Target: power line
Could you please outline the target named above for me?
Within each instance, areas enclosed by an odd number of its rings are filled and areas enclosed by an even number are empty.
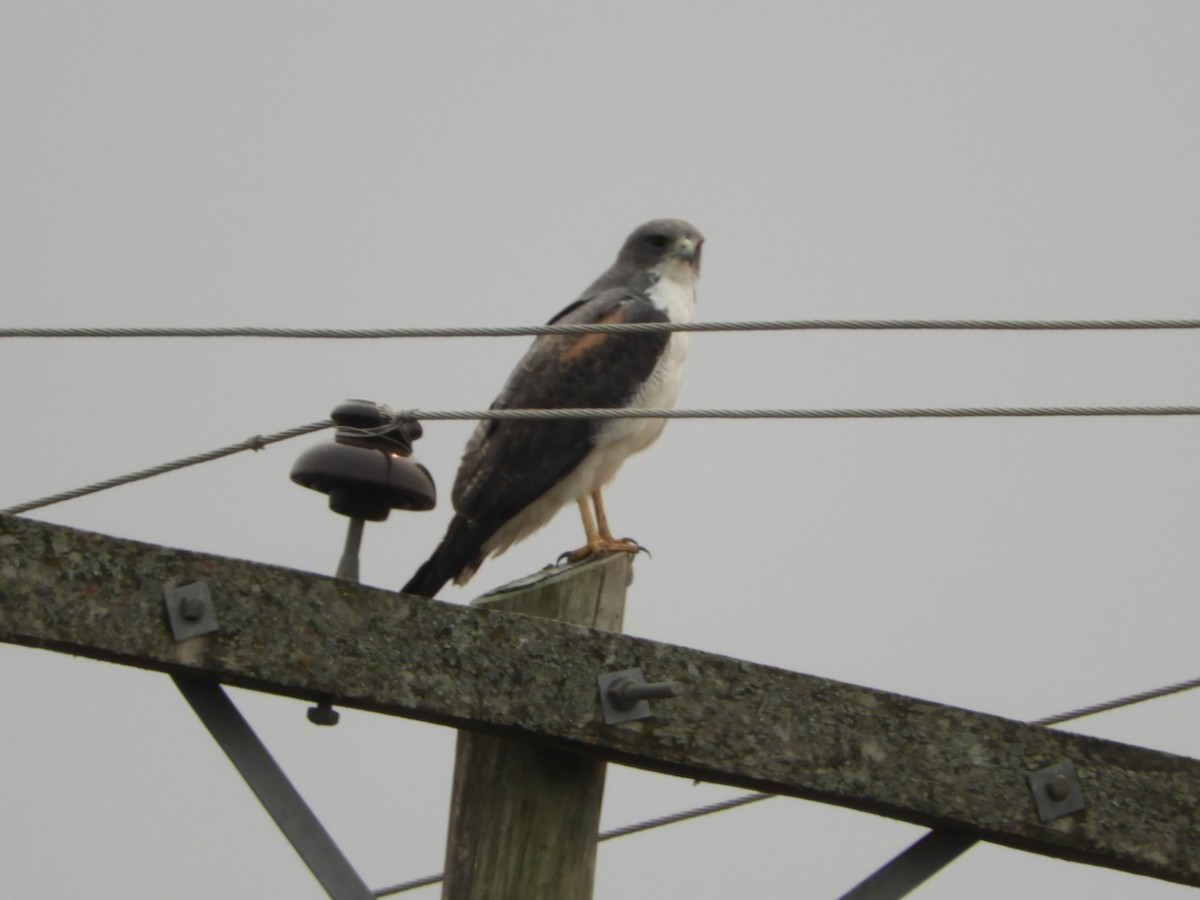
[[[1045,407],[878,408],[806,409],[780,408],[755,409],[662,409],[598,408],[508,409],[433,411],[414,409],[399,410],[395,414],[399,420],[564,420],[584,419],[601,420],[632,418],[695,419],[848,419],[1011,417],[1199,416],[1200,406],[1126,406],[1070,407]]]
[[[677,813],[655,818],[605,831],[597,839],[602,841],[672,824],[702,816],[724,811],[751,803],[772,798],[776,795],[757,793],[750,793]]]
[[[719,802],[613,829],[602,833],[597,839],[601,841],[711,814],[779,796],[774,794],[748,793]],[[1047,726],[1126,706],[1135,704],[1200,687],[1200,677],[1163,687],[1130,695],[1106,702],[1035,720],[1030,724]],[[439,883],[442,879],[443,872],[380,889],[374,892],[375,897],[391,896],[423,886]]]
[[[211,338],[244,337],[283,339],[372,339],[536,336],[555,334],[701,332],[820,330],[987,330],[1010,331],[1161,330],[1200,329],[1200,319],[986,320],[885,319],[879,320],[840,319],[808,319],[717,322],[507,326],[347,329],[230,326],[226,327],[20,327],[0,328],[0,338]]]
[[[1114,406],[1110,407],[998,407],[863,409],[642,409],[612,408],[516,409],[432,411],[412,409],[392,412],[392,423],[380,427],[385,430],[397,422],[408,420],[605,420],[629,418],[700,419],[859,419],[1017,417],[1099,417],[1200,416],[1200,406]],[[14,515],[216,459],[246,450],[258,450],[272,443],[331,427],[334,423],[327,420],[301,426],[268,436],[254,436],[242,442],[0,510],[0,515]]]
[[[596,839],[600,842],[627,835],[746,805],[763,800],[772,799],[778,795],[754,793],[740,796],[666,816],[656,818],[602,832]],[[439,883],[445,877],[443,872],[379,889],[373,892],[375,897],[391,896],[420,887]]]
[[[391,896],[421,887],[440,883],[443,879],[444,873],[440,872],[436,874],[389,886],[373,891],[373,896],[377,898]]]
[[[1200,678],[1194,678],[1163,687],[1123,697],[1118,699],[1081,708],[1065,713],[1046,717],[1033,721],[1035,725],[1048,726],[1119,708],[1178,693],[1200,687]]]
[[[142,470],[36,500],[20,504],[0,510],[0,515],[14,515],[63,501],[83,496],[201,463],[207,462],[247,450],[258,451],[271,444],[334,426],[332,421],[321,421],[264,436],[256,435],[238,443]]]

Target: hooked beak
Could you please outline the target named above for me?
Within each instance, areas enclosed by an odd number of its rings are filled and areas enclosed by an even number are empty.
[[[702,240],[698,240],[688,237],[681,237],[677,239],[673,252],[675,255],[686,262],[694,269],[698,270],[702,243]]]

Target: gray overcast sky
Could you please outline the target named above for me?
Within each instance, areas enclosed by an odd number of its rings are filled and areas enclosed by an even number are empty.
[[[1191,2],[659,3],[61,3],[5,2],[0,42],[0,292],[4,325],[273,325],[346,327],[541,323],[606,267],[629,229],[654,216],[687,217],[708,236],[698,317],[711,320],[823,317],[1200,317],[1200,5]],[[638,562],[626,623],[629,633],[1013,717],[1034,718],[1196,675],[1198,422],[1189,419],[851,422],[673,422],[658,445],[630,462],[607,497],[615,528],[655,551]],[[0,690],[8,721],[0,736],[0,893],[13,897],[317,898],[323,895],[166,679],[158,675],[8,646],[0,647]],[[0,351],[6,421],[2,506],[322,417],[346,396],[429,409],[484,407],[526,344],[520,339],[424,341],[5,341]],[[785,333],[696,336],[681,404],[690,408],[1198,403],[1200,339],[1189,333]],[[236,692],[239,704],[368,882],[376,888],[440,869],[453,741],[450,730],[348,711],[337,729],[312,728],[300,703]],[[836,897],[923,832],[907,825],[817,804],[781,799],[602,846],[597,898]],[[37,518],[109,534],[325,572],[335,568],[345,523],[286,479],[294,457],[318,436],[39,511]],[[918,897],[1191,898],[1181,886],[980,846],[920,891]],[[1078,722],[1084,732],[1194,756],[1200,698],[1184,696]],[[429,553],[450,515],[446,506],[367,529],[363,581],[396,588]],[[604,812],[605,828],[732,795],[737,791],[613,767]],[[443,598],[456,603],[542,566],[581,537],[568,513]],[[469,423],[431,424],[417,450],[447,495]]]

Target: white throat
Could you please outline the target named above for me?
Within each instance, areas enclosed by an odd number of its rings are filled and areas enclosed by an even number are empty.
[[[695,293],[695,273],[687,263],[678,259],[671,259],[662,263],[652,271],[658,279],[647,291],[647,295],[655,307],[665,312],[671,322],[691,322],[694,317]]]

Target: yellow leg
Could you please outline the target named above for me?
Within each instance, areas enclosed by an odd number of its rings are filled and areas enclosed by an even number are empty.
[[[587,546],[592,546],[598,543],[603,532],[598,530],[596,522],[593,518],[591,510],[588,505],[587,498],[580,496],[577,501],[578,506],[584,528]],[[606,524],[600,527],[606,528]]]
[[[615,540],[610,530],[602,498],[601,491],[598,489],[591,493],[591,498],[595,511],[599,535],[603,540],[611,542]]]
[[[588,496],[579,497],[577,502],[584,528],[587,542],[585,546],[565,554],[567,561],[573,563],[589,557],[612,552],[622,552],[637,553],[643,548],[631,541],[614,539],[610,531],[600,493],[597,489],[589,495],[596,512],[594,518],[588,503]]]

